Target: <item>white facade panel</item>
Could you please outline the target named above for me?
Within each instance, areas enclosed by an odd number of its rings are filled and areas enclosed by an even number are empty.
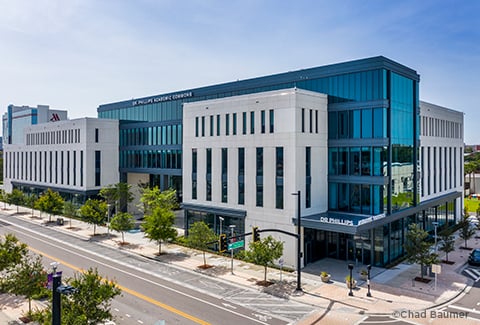
[[[302,193],[302,216],[325,212],[327,208],[327,95],[296,89],[281,90],[184,104],[183,114],[183,203],[246,211],[245,228],[248,233],[251,226],[257,226],[261,229],[272,228],[297,233],[291,218],[296,217],[297,199],[290,194],[300,189]],[[283,148],[283,208],[276,208],[276,147]],[[245,204],[238,204],[238,148],[245,148]],[[278,239],[285,242],[285,259],[287,264],[294,265],[296,256],[296,239],[280,233],[270,233]],[[263,206],[257,206],[257,148],[263,148]],[[228,202],[222,202],[222,148],[228,149]],[[306,208],[306,146],[311,148],[311,193],[310,207]],[[211,175],[212,195],[211,201],[206,199],[207,148],[211,149],[212,155]],[[197,150],[197,199],[192,199],[192,148]],[[220,116],[220,135],[217,135],[217,116]],[[233,118],[236,113],[236,134],[234,134]],[[312,113],[312,128],[310,131],[310,109]],[[273,113],[272,130],[270,128],[270,117]],[[213,116],[213,136],[211,136],[211,122]],[[304,116],[302,133],[302,109]],[[254,124],[252,134],[252,113]],[[227,113],[229,121],[227,133]]]
[[[463,158],[464,138],[463,140],[464,117],[464,113],[421,101],[420,104],[420,158],[419,162],[420,166],[420,201],[424,201],[438,197],[453,192],[463,192],[463,167],[464,163]],[[463,200],[458,197],[456,205],[456,215],[462,215],[463,207]]]

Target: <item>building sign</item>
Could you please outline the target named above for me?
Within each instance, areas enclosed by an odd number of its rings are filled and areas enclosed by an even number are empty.
[[[193,97],[193,93],[191,90],[190,92],[178,93],[179,94],[168,95],[157,97],[146,99],[134,100],[132,103],[133,106],[143,105],[156,103],[174,100],[186,98]]]
[[[50,122],[53,122],[60,121],[60,118],[58,114],[56,113],[52,113],[51,115]]]
[[[337,218],[329,217],[320,217],[320,222],[334,224],[344,225],[348,226],[352,226],[354,225],[352,220],[346,219]]]
[[[381,219],[385,217],[385,214],[381,214],[373,216],[360,220],[359,219],[358,225],[360,225],[372,222],[376,220],[377,220]]]
[[[320,217],[319,221],[323,223],[335,224],[347,226],[359,226],[363,224],[369,223],[383,218],[385,217],[385,214],[380,214],[378,215],[372,216],[361,219],[357,221],[355,220],[356,218],[351,219],[348,217],[343,218],[329,217]]]

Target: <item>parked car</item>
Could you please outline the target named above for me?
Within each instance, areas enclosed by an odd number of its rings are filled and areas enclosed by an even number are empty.
[[[474,249],[469,256],[468,260],[468,264],[474,266],[480,266],[480,249]]]

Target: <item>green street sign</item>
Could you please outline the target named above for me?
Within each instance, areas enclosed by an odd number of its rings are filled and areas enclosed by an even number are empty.
[[[242,240],[243,241],[239,241],[228,244],[228,250],[230,250],[242,247],[244,246],[244,241]]]

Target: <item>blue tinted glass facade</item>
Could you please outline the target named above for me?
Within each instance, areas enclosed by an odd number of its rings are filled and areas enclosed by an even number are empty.
[[[415,168],[417,161],[418,125],[418,88],[419,76],[415,71],[381,56],[360,60],[222,84],[99,106],[98,111],[99,118],[110,118],[130,121],[121,123],[120,144],[121,172],[145,172],[162,175],[181,175],[182,113],[182,103],[227,97],[295,87],[327,94],[328,98],[328,213],[353,216],[359,220],[372,216],[393,214],[417,204],[417,182]],[[399,222],[377,227],[367,234],[361,234],[372,246],[372,251],[362,250],[374,265],[383,265],[403,254],[401,247],[393,245],[388,239],[398,229],[404,229],[407,224],[406,219]],[[273,132],[273,109],[267,116],[266,111],[257,116],[257,133]],[[242,112],[238,127],[242,134],[255,133],[255,115]],[[263,189],[262,176],[256,174],[256,206],[263,206]],[[243,168],[238,173],[239,184],[238,204],[244,204]],[[236,117],[233,115],[232,126],[226,120],[224,125],[228,130],[233,126],[231,134],[236,133]],[[244,152],[239,150],[238,164],[244,161]],[[313,126],[302,123],[304,130],[313,132]],[[257,165],[264,160],[257,150]],[[313,117],[311,112],[303,112],[308,115],[311,124]],[[220,132],[220,121],[216,120],[216,129]],[[339,247],[337,251],[341,255],[345,247]],[[334,241],[333,237],[328,240],[327,246]],[[203,134],[200,122],[198,133]],[[207,184],[207,201],[210,190]],[[349,254],[350,248],[344,253]]]

